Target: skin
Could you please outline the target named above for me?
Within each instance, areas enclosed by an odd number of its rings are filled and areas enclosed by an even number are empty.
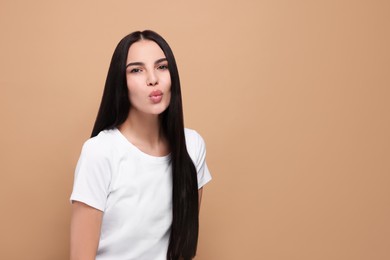
[[[168,142],[164,136],[160,135],[159,115],[168,107],[171,95],[170,91],[171,83],[170,75],[167,68],[168,64],[162,50],[155,42],[147,40],[141,40],[131,45],[128,52],[126,74],[127,84],[129,92],[129,96],[132,106],[125,122],[121,125],[118,128],[125,137],[142,151],[153,156],[164,156],[169,154]],[[78,201],[72,202],[72,208],[70,236],[70,260],[95,260],[100,236],[103,212]],[[152,102],[149,96],[152,90],[159,90],[163,93],[161,101],[157,103]],[[199,209],[200,209],[203,187],[199,191]]]
[[[166,138],[160,134],[160,128],[159,115],[166,110],[169,104],[171,95],[170,91],[171,85],[171,81],[167,61],[162,61],[166,57],[161,49],[154,41],[142,40],[131,45],[128,55],[126,64],[128,64],[126,71],[126,76],[129,93],[129,98],[132,105],[127,118],[123,124],[118,127],[121,132],[128,140],[142,151],[153,156],[163,156],[169,154],[169,148]],[[151,92],[156,90],[162,91],[163,95],[160,103],[153,103],[149,96]],[[132,64],[143,64],[141,65],[130,65]]]

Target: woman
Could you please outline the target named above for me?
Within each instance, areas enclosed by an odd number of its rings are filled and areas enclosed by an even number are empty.
[[[121,39],[113,54],[98,115],[90,139],[85,142],[76,169],[73,190],[71,197],[72,205],[71,238],[71,259],[119,259],[155,260],[162,259],[192,259],[196,252],[198,236],[198,215],[203,187],[211,178],[205,159],[205,145],[203,139],[196,131],[184,128],[181,93],[178,72],[173,54],[167,42],[157,33],[148,31],[134,32]]]

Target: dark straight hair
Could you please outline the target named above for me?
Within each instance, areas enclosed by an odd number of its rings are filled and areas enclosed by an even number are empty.
[[[136,42],[142,40],[151,40],[158,44],[163,51],[168,62],[168,67],[171,80],[171,98],[169,106],[160,116],[161,130],[168,140],[171,154],[172,178],[172,221],[169,244],[167,254],[167,260],[175,260],[182,257],[185,260],[191,259],[195,256],[197,247],[199,223],[198,214],[198,191],[196,171],[195,167],[187,151],[184,132],[184,124],[181,93],[179,76],[177,67],[173,53],[167,42],[158,33],[148,30],[143,31],[136,31],[124,37],[118,44],[114,52],[109,69],[99,110],[92,132],[91,137],[97,136],[99,132],[106,129],[111,129],[120,125],[125,121],[131,108],[128,92],[126,77],[126,64],[128,52],[131,45]]]

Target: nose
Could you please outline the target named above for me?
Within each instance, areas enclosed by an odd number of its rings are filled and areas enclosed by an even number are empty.
[[[154,72],[149,72],[147,77],[147,81],[146,82],[147,86],[154,86],[158,84],[158,80],[157,77]]]

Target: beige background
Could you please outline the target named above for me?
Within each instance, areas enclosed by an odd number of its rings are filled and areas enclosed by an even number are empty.
[[[130,31],[149,28],[157,31],[167,39],[175,53],[182,81],[186,126],[198,130],[206,140],[208,151],[208,163],[214,179],[206,188],[201,213],[201,232],[197,259],[329,260],[390,259],[390,72],[390,1],[292,1],[286,0],[220,1],[101,1],[9,1],[0,0],[0,61],[1,171],[0,259],[62,260],[68,258],[70,209],[68,200],[72,187],[74,169],[83,142],[89,137],[99,104],[111,56],[118,41]]]

